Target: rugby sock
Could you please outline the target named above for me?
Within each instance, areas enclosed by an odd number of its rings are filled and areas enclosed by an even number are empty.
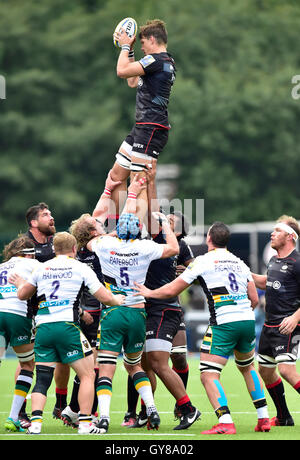
[[[297,383],[297,384],[292,387],[300,394],[300,381],[298,382]]]
[[[220,424],[221,423],[233,423],[228,406],[221,406],[215,410],[215,413],[218,418]]]
[[[32,425],[35,424],[42,425],[43,419],[43,411],[39,410],[34,410],[36,411],[32,411],[32,415],[30,420]]]
[[[178,369],[173,366],[172,368],[181,379],[183,383],[185,388],[187,387],[188,378],[189,374],[189,366],[188,363],[185,369]]]
[[[127,411],[131,413],[136,413],[136,409],[139,396],[139,394],[136,389],[133,382],[133,380],[128,374],[127,393],[127,402],[128,406]]]
[[[156,411],[151,385],[149,380],[145,372],[141,371],[137,371],[132,377],[134,385],[139,394],[143,400],[144,404],[145,403],[147,415],[149,416],[152,412]]]
[[[277,410],[277,418],[280,419],[285,419],[291,417],[291,415],[288,409],[286,402],[284,390],[284,386],[280,377],[277,381],[270,385],[266,385],[266,387],[274,403]]]
[[[67,388],[59,389],[61,388],[56,388],[56,407],[62,409],[64,409],[67,405],[67,393],[68,389]]]
[[[97,388],[98,403],[99,407],[100,418],[105,417],[109,417],[110,410],[110,406],[112,394],[112,381],[110,378],[103,376],[98,379]]]
[[[142,415],[145,415],[146,413],[146,406],[142,398],[141,400],[141,409]]]
[[[94,393],[94,400],[92,408],[92,414],[95,414],[97,412],[98,404],[97,387],[99,371],[99,368],[94,368],[95,376],[94,386],[95,390]]]
[[[252,397],[253,403],[257,411],[258,418],[269,418],[268,410],[264,392],[261,382],[256,371],[257,370],[251,370],[250,373],[252,377],[254,385],[254,390],[250,392]]]
[[[176,405],[179,410],[182,414],[186,414],[193,411],[194,409],[194,408],[191,403],[190,399],[187,394],[185,396],[181,398],[176,401]]]
[[[91,415],[83,414],[79,414],[78,420],[79,422],[79,424],[87,425],[91,425],[89,424],[92,423],[92,417]]]
[[[70,403],[69,405],[72,411],[78,413],[80,409],[79,408],[78,399],[78,395],[80,383],[80,381],[77,375],[75,375],[73,382],[73,388]]]
[[[13,400],[9,417],[14,420],[18,420],[20,410],[23,405],[32,383],[33,377],[33,372],[26,370],[21,369],[21,370],[16,382]]]

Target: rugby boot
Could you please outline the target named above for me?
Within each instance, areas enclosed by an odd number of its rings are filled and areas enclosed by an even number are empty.
[[[180,416],[180,424],[173,428],[173,430],[181,430],[188,429],[193,423],[199,419],[201,414],[199,410],[195,407],[193,407],[191,411]]]
[[[138,416],[134,424],[128,427],[129,428],[141,428],[147,425],[148,419],[146,412],[142,410],[138,415]]]
[[[78,432],[79,435],[90,435],[101,434],[101,432],[100,428],[99,428],[91,422],[92,423],[79,423]]]
[[[32,435],[37,435],[41,434],[41,432],[42,424],[39,422],[33,422],[32,420],[31,425],[27,430],[26,433]]]
[[[159,414],[155,411],[153,412],[152,412],[148,418],[147,427],[148,430],[154,429],[158,430],[160,423],[160,419]]]
[[[292,417],[293,416],[291,416],[284,419],[279,419],[281,418],[275,417],[271,418],[270,422],[271,424],[271,426],[294,426],[294,421]]]
[[[258,422],[255,428],[255,431],[258,432],[269,432],[271,429],[271,424],[269,418],[260,418],[262,419],[258,419]]]
[[[13,432],[25,432],[25,430],[23,429],[19,420],[16,421],[9,417],[5,422],[4,424],[4,428],[8,431]]]
[[[79,422],[79,418],[78,413],[72,411],[69,405],[61,412],[61,418],[64,424],[70,426],[74,428],[78,428]]]
[[[100,430],[100,434],[104,434],[108,431],[109,425],[109,419],[104,417],[102,418],[100,418],[99,422],[97,424],[97,428],[101,429]]]
[[[134,412],[126,412],[124,418],[124,419],[121,425],[122,426],[130,427],[131,426],[136,422],[137,416]]]
[[[30,419],[26,412],[20,412],[18,417],[20,424],[22,428],[27,429],[31,424]]]
[[[220,423],[216,425],[215,425],[209,430],[208,430],[201,432],[201,434],[210,435],[215,435],[220,434],[231,435],[236,434],[236,432],[235,425],[232,423]]]

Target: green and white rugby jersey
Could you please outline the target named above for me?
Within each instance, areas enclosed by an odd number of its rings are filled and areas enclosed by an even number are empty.
[[[39,268],[34,270],[28,282],[37,287],[37,293],[39,306],[36,318],[37,325],[45,323],[64,321],[78,322],[79,316],[79,303],[81,292],[86,285],[92,295],[102,286],[95,273],[88,265],[65,255],[60,255],[52,259],[41,264]]]
[[[240,259],[224,248],[218,248],[198,257],[191,263],[180,277],[187,283],[192,284],[197,278],[206,295],[210,313],[210,325],[217,325],[236,321],[251,320],[255,319],[254,312],[247,294],[247,290],[248,282],[253,280],[249,267]]]
[[[17,288],[8,282],[8,280],[11,274],[16,273],[26,280],[29,278],[33,270],[41,264],[35,259],[20,257],[13,257],[8,261],[0,264],[0,312],[13,313],[25,317],[32,317],[32,313],[29,301],[21,301],[17,296]]]

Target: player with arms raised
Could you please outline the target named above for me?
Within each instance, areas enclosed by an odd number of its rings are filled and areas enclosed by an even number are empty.
[[[128,85],[133,88],[137,88],[136,99],[136,114],[134,126],[120,147],[116,157],[116,161],[111,172],[112,179],[116,181],[121,180],[122,184],[112,193],[112,198],[115,204],[117,214],[124,204],[119,198],[119,192],[127,190],[127,179],[131,172],[144,177],[146,165],[151,163],[152,159],[156,160],[167,143],[170,126],[168,116],[168,106],[171,89],[175,79],[176,72],[174,59],[167,51],[167,31],[163,21],[156,19],[148,22],[140,28],[139,36],[142,50],[145,56],[136,62],[132,51],[137,36],[129,37],[124,30],[115,33],[115,38],[118,42],[121,49],[117,64],[117,74],[120,78],[127,79]],[[137,212],[138,218],[143,218],[147,210],[147,193],[144,189],[139,197]]]

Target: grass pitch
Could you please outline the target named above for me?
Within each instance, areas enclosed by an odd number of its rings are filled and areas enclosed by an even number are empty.
[[[122,420],[127,407],[126,401],[127,375],[120,358],[113,383],[113,393],[111,405],[111,420],[108,434],[96,436],[81,436],[77,434],[77,430],[64,426],[62,422],[52,418],[52,412],[55,402],[55,387],[53,382],[48,392],[48,398],[44,413],[43,431],[41,435],[35,436],[24,433],[7,433],[4,428],[4,423],[9,414],[14,386],[14,374],[17,364],[15,359],[4,360],[0,369],[0,440],[101,440],[101,448],[107,454],[130,454],[135,457],[139,455],[129,451],[116,452],[116,450],[130,446],[149,445],[153,451],[149,454],[188,454],[186,445],[190,445],[195,455],[199,440],[300,440],[300,395],[285,382],[285,389],[287,402],[295,422],[295,427],[273,427],[270,433],[255,433],[254,430],[257,420],[256,412],[248,394],[242,376],[236,368],[234,362],[230,359],[222,374],[221,380],[227,396],[229,406],[237,431],[237,435],[201,435],[201,431],[210,428],[217,423],[217,419],[211,407],[200,380],[198,367],[199,357],[189,356],[189,362],[190,370],[188,386],[188,393],[194,405],[198,407],[202,414],[201,419],[188,429],[180,432],[172,430],[178,423],[173,417],[174,399],[159,380],[155,400],[161,419],[161,425],[158,431],[149,431],[145,428],[137,429],[129,429],[121,426]],[[275,409],[272,401],[266,391],[270,417],[275,416]],[[154,452],[160,444],[165,446],[160,449],[169,448],[169,452]],[[69,386],[69,397],[71,394],[74,374],[72,370]],[[30,396],[27,405],[27,413],[31,412]],[[300,372],[300,364],[298,360],[297,367]],[[145,449],[138,454],[147,453]]]

